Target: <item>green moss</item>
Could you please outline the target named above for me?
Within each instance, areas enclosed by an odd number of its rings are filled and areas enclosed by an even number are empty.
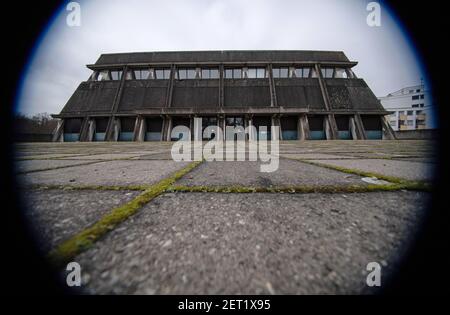
[[[182,177],[200,164],[202,162],[193,162],[186,167],[176,172],[169,177],[162,180],[156,184],[149,187],[141,194],[131,201],[114,209],[91,226],[75,235],[61,244],[54,250],[49,253],[49,260],[58,267],[69,261],[77,255],[91,246],[96,241],[129,217],[134,214],[144,205],[167,190],[174,182]]]
[[[189,192],[193,193],[197,192],[210,193],[358,193],[382,191],[414,190],[423,191],[429,191],[431,188],[429,184],[416,182],[414,183],[410,183],[378,185],[343,185],[337,186],[333,185],[315,186],[307,186],[309,185],[298,186],[268,187],[230,186],[173,186],[168,189],[168,191],[177,192]]]

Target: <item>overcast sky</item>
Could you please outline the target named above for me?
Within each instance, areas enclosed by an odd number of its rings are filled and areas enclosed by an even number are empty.
[[[40,42],[25,74],[19,101],[19,111],[29,115],[42,112],[59,113],[80,82],[86,80],[92,72],[84,66],[94,63],[102,53],[149,51],[195,50],[254,50],[265,49],[284,50],[343,50],[350,60],[358,61],[359,65],[353,69],[358,76],[364,78],[377,96],[382,96],[406,86],[419,84],[424,74],[407,37],[388,10],[381,5],[381,27],[369,27],[366,22],[368,1],[362,0],[161,0],[89,0],[77,2],[81,4],[81,27],[69,27],[66,22],[67,12],[64,5],[50,26]]]

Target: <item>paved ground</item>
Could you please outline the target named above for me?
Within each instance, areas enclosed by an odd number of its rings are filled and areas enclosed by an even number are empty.
[[[407,249],[426,210],[429,195],[427,191],[413,189],[411,185],[432,180],[434,162],[433,141],[341,141],[297,142],[282,142],[280,149],[280,167],[275,173],[260,173],[260,162],[204,162],[176,182],[108,232],[101,235],[91,247],[80,250],[70,259],[82,265],[83,289],[88,293],[163,294],[255,294],[374,293],[365,284],[367,263],[374,261],[381,263],[384,281],[396,270],[403,254]],[[118,206],[125,206],[165,179],[184,169],[189,163],[176,163],[170,159],[171,143],[84,143],[18,144],[16,171],[28,204],[26,214],[34,228],[42,250],[48,252],[82,232],[109,214],[117,214]],[[404,186],[397,189],[387,185],[376,187],[363,180],[362,172],[376,174],[382,180],[386,176],[399,178]],[[254,193],[243,193],[247,188],[261,189]],[[338,190],[321,190],[331,186]]]

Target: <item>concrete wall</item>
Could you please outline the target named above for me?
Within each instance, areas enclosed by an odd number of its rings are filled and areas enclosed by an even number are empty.
[[[398,140],[409,140],[436,139],[438,136],[438,130],[436,129],[428,129],[426,130],[415,130],[399,131],[395,131],[395,134]]]

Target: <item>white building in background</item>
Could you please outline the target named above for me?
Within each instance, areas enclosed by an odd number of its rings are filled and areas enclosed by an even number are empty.
[[[433,115],[434,108],[432,101],[431,93],[422,85],[415,86],[407,87],[392,93],[391,93],[386,96],[378,98],[386,110],[395,112],[388,116],[387,118],[390,124],[395,131],[423,129],[435,129],[436,127]]]

